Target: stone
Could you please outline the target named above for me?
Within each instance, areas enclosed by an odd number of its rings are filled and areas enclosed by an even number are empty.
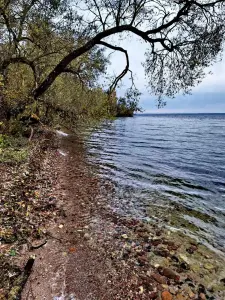
[[[158,293],[156,292],[152,292],[148,295],[149,299],[153,299],[153,300],[158,298]]]
[[[181,254],[179,256],[180,260],[184,262],[189,265],[189,261],[187,257],[185,255]]]
[[[165,290],[166,290],[170,287],[166,284],[162,284],[162,288]]]
[[[161,296],[162,300],[172,300],[173,298],[173,296],[169,293],[171,292],[165,291],[161,293],[163,294]]]
[[[144,256],[139,256],[141,257],[137,257],[139,258],[137,259],[140,266],[144,266],[144,265],[148,264],[148,259]]]
[[[180,265],[181,268],[185,270],[190,270],[190,267],[186,262],[182,262]]]
[[[172,270],[168,268],[160,268],[160,271],[161,275],[162,275],[170,279],[172,279],[176,281],[179,281],[180,280],[180,276],[177,274]]]
[[[194,299],[196,296],[195,292],[194,294],[193,291],[191,291],[188,293],[189,297],[189,298]]]
[[[171,286],[170,288],[169,286],[169,290],[171,294],[175,295],[177,293],[177,289],[175,287]]]
[[[192,265],[191,268],[194,273],[199,273],[200,271],[200,266],[196,264],[194,265]]]
[[[89,238],[90,240],[90,235],[87,233],[84,234],[84,239],[88,240]]]
[[[159,274],[155,273],[154,272],[151,276],[154,280],[161,284],[167,284],[167,279]]]
[[[189,254],[193,254],[198,248],[196,245],[192,245],[187,249],[186,250]]]
[[[157,249],[153,251],[154,254],[160,256],[165,257],[169,257],[170,255],[169,251],[167,250],[159,249]]]
[[[214,265],[207,263],[205,265],[204,263],[204,268],[208,270],[213,270],[215,268]]]
[[[185,297],[180,293],[176,295],[176,300],[186,300],[186,297]]]
[[[206,300],[206,295],[204,293],[200,293],[199,295],[199,299],[204,300]]]
[[[157,246],[162,243],[162,239],[152,239],[151,242],[152,245],[156,247]]]

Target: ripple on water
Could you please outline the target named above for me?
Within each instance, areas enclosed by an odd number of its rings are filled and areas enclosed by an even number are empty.
[[[185,220],[201,229],[201,234],[196,232],[207,240],[211,239],[213,243],[220,244],[225,242],[225,200],[225,141],[224,137],[225,121],[225,114],[211,114],[201,115],[154,115],[136,116],[132,118],[119,118],[114,121],[106,122],[93,131],[92,135],[87,140],[87,146],[90,160],[98,164],[101,176],[108,178],[115,183],[116,191],[114,196],[111,200],[114,208],[122,214],[140,217],[147,217],[146,206],[152,207],[153,202],[157,206],[162,207],[168,203],[181,205],[184,209],[188,207],[195,211],[203,211],[209,219],[214,218],[218,221],[210,225],[197,214]]]

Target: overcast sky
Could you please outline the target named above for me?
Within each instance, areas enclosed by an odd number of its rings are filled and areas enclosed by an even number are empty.
[[[214,65],[211,69],[213,74],[206,77],[201,84],[193,89],[192,95],[183,96],[179,95],[174,99],[168,99],[166,107],[162,109],[157,109],[156,104],[156,99],[148,93],[147,86],[147,81],[145,78],[144,69],[141,64],[144,60],[144,55],[146,48],[146,44],[138,39],[134,40],[129,39],[119,44],[128,50],[130,59],[130,67],[135,75],[135,82],[137,87],[142,93],[140,104],[145,111],[151,113],[165,113],[169,112],[186,113],[190,112],[197,113],[205,112],[208,113],[225,113],[225,51],[224,54],[224,60]],[[122,53],[115,53],[110,56],[111,63],[110,70],[111,71],[118,75],[123,69],[125,65],[124,57]],[[129,84],[129,74],[123,81],[123,85],[120,90],[123,91]]]

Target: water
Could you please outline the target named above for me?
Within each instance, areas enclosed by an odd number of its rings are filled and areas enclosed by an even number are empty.
[[[114,121],[106,122],[96,129],[91,135],[87,142],[89,157],[94,163],[98,163],[100,175],[111,180],[115,186],[115,191],[111,203],[113,209],[124,215],[135,216],[141,218],[160,219],[166,224],[165,217],[174,213],[187,222],[196,226],[199,230],[192,230],[193,234],[222,250],[225,250],[225,114],[170,114],[168,115],[140,115],[133,118],[119,118]],[[181,228],[190,233],[189,227],[175,222],[174,227]],[[171,225],[170,220],[167,225]]]

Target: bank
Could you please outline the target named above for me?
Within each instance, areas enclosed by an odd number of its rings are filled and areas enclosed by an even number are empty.
[[[86,158],[85,145],[79,134],[69,134],[59,131],[52,131],[43,127],[37,138],[42,141],[37,144],[35,137],[29,145],[27,159],[15,165],[1,163],[1,170],[5,177],[3,184],[5,192],[1,209],[4,214],[1,225],[1,253],[1,261],[5,269],[2,273],[1,299],[64,299],[164,299],[224,299],[225,278],[223,257],[208,249],[199,242],[171,229],[160,227],[156,223],[144,222],[138,219],[124,217],[113,212],[107,201],[109,195],[113,194],[114,184],[99,177],[96,167],[89,164]]]

